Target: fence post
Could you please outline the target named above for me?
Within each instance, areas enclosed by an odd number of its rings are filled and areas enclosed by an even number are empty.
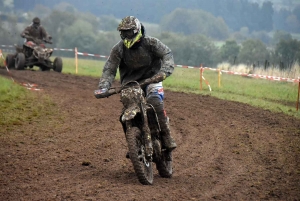
[[[202,82],[203,72],[202,63],[200,66],[200,89],[202,92]]]
[[[76,75],[78,72],[78,64],[77,51],[77,47],[75,47],[75,63],[76,71]]]
[[[221,86],[221,69],[218,69],[218,85],[220,89]]]
[[[300,89],[300,77],[298,77],[298,93],[296,107],[297,112],[298,111],[299,103]]]

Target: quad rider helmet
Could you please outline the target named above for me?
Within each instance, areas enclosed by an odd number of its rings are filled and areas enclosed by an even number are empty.
[[[128,16],[124,18],[123,18],[119,25],[118,26],[117,30],[120,32],[121,39],[122,39],[124,44],[127,48],[131,48],[134,44],[140,40],[142,36],[142,31],[141,27],[142,27],[140,22],[136,17],[132,16]]]
[[[35,19],[34,17],[32,21],[33,27],[37,29],[40,25],[40,19],[37,17],[35,17]]]

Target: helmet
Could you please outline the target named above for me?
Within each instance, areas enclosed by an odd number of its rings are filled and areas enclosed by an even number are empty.
[[[141,27],[142,27],[140,22],[136,17],[132,16],[128,16],[122,19],[122,20],[118,26],[117,30],[120,31],[120,35],[124,43],[124,44],[127,48],[131,48],[135,43],[139,41],[142,36],[142,31]]]
[[[34,17],[36,18],[33,18],[32,22],[32,26],[36,29],[38,29],[38,28],[40,25],[40,19],[38,17]]]
[[[34,17],[36,18],[33,18],[32,22],[34,23],[32,24],[40,24],[40,19],[38,17]]]

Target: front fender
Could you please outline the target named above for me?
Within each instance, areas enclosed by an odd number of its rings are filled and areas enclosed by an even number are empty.
[[[133,119],[136,115],[137,114],[141,112],[139,107],[137,106],[132,106],[128,108],[123,112],[121,119],[122,123],[123,122]]]

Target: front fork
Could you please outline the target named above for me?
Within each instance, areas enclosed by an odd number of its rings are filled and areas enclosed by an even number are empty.
[[[145,147],[145,156],[147,159],[148,160],[152,161],[153,149],[151,135],[151,134],[147,121],[148,123],[147,115],[145,118],[144,116],[144,121],[142,129],[142,134],[143,140]],[[126,129],[130,129],[132,127],[132,123],[131,120],[127,120],[126,123]]]

